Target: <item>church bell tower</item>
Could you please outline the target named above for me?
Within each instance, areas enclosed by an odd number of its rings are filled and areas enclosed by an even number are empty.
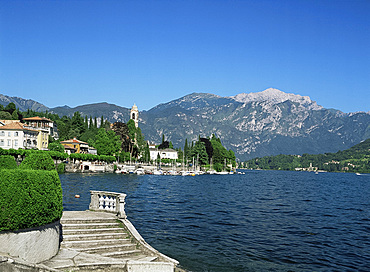
[[[134,120],[135,124],[135,127],[138,128],[138,118],[139,114],[138,107],[137,108],[136,104],[134,104],[131,110],[130,115],[130,119]]]

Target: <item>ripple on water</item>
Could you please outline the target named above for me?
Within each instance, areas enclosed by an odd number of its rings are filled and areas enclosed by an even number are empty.
[[[232,272],[261,271],[370,271],[369,204],[370,176],[357,179],[354,175],[329,173],[317,175],[310,173],[267,171],[247,171],[246,175],[183,177],[151,176],[129,176],[109,174],[101,175],[62,174],[61,178],[64,196],[64,206],[66,210],[83,210],[88,208],[90,197],[89,189],[123,192],[127,194],[126,210],[128,217],[147,241],[158,250],[180,261],[183,266],[194,272],[213,271],[228,271]],[[81,194],[81,199],[75,199],[74,194]]]

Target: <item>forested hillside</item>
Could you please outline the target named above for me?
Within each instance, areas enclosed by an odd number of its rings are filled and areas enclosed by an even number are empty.
[[[370,138],[346,150],[333,153],[328,153],[315,155],[309,154],[303,154],[302,156],[296,155],[288,155],[266,156],[261,158],[257,158],[247,161],[243,164],[246,168],[257,169],[286,170],[294,170],[298,168],[309,168],[311,163],[313,167],[316,167],[321,170],[332,172],[351,172],[370,173]]]

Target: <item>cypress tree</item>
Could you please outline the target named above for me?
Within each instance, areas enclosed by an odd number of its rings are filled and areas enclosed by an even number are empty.
[[[97,118],[95,115],[94,120],[94,128],[97,128]]]
[[[187,158],[188,156],[189,148],[187,139],[185,139],[184,152],[184,157]]]
[[[90,114],[89,128],[89,129],[93,128],[93,120],[91,115]]]
[[[104,126],[104,119],[103,114],[101,117],[100,128],[103,128]]]

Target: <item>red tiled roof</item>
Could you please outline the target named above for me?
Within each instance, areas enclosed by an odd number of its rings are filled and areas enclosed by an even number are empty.
[[[3,126],[0,126],[0,130],[23,130],[36,131],[29,128],[22,123],[18,122],[13,122],[15,123],[11,123]]]
[[[74,139],[64,140],[66,141],[62,141],[60,142],[66,144],[70,143],[83,144],[88,144],[88,143],[78,140],[75,138]]]
[[[53,122],[49,119],[44,117],[35,116],[37,117],[33,117],[23,118],[23,120],[28,121],[42,121]]]

